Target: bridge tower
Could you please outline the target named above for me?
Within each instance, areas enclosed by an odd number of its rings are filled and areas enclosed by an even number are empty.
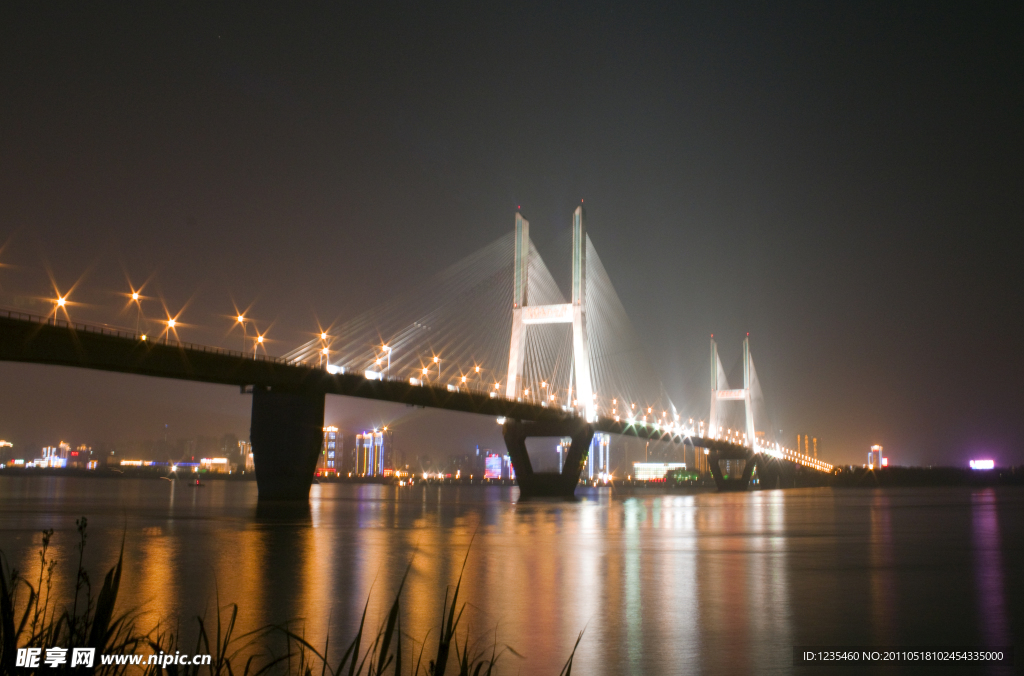
[[[585,308],[586,278],[586,245],[585,212],[580,205],[573,213],[572,280],[572,296],[570,304],[530,305],[528,295],[528,280],[530,244],[528,223],[518,211],[515,218],[515,250],[512,329],[508,370],[506,382],[506,398],[518,399],[522,390],[521,383],[524,361],[526,327],[533,324],[571,323],[573,335],[573,369],[575,377],[575,398],[584,411],[588,423],[597,419],[591,377]]]
[[[591,423],[597,419],[591,377],[585,310],[586,276],[586,246],[585,213],[581,205],[573,213],[572,277],[572,295],[570,304],[530,305],[528,295],[530,242],[528,222],[517,211],[515,219],[515,246],[512,332],[506,386],[506,398],[514,400],[521,396],[525,346],[525,333],[529,325],[561,323],[572,324],[575,399],[585,412],[585,418],[543,423],[508,419],[503,426],[503,435],[522,496],[572,497],[587,458],[594,434]],[[539,437],[567,437],[571,440],[567,447],[560,472],[534,472],[528,455],[526,438]]]
[[[751,402],[751,360],[748,336],[743,343],[743,389],[719,389],[725,383],[716,343],[712,336],[711,343],[711,397],[708,433],[712,439],[720,434],[720,424],[719,401],[742,401],[744,405],[746,435],[749,448],[726,452],[711,450],[708,454],[708,466],[720,491],[742,491],[747,489],[759,458],[756,447],[756,439]],[[723,473],[719,460],[742,462],[742,469],[738,476]]]
[[[742,401],[744,405],[745,419],[745,430],[748,442],[751,448],[755,448],[756,439],[751,401],[751,360],[748,335],[743,342],[743,389],[719,389],[720,384],[719,375],[722,369],[715,340],[711,338],[711,396],[709,422],[709,433],[713,438],[720,433],[718,401]]]

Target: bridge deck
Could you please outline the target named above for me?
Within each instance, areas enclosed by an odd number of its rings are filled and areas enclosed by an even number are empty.
[[[84,324],[77,324],[11,312],[0,312],[0,361],[59,365],[122,373],[243,387],[256,386],[273,390],[317,392],[528,421],[568,421],[577,417],[576,412],[516,401],[472,391],[450,391],[446,388],[394,380],[370,380],[361,375],[329,373],[321,368],[287,362],[279,358],[249,355],[207,346],[146,340],[130,331]],[[618,421],[601,417],[593,425],[595,431],[689,444],[721,451],[737,456],[746,456],[750,449],[720,440],[684,436],[663,427]]]

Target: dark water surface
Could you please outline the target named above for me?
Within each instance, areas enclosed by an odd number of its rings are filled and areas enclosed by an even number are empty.
[[[579,503],[517,503],[518,489],[505,487],[398,487],[334,484],[314,485],[308,509],[257,508],[255,483],[210,481],[201,489],[160,480],[0,476],[0,547],[11,564],[32,575],[38,571],[39,530],[54,528],[55,590],[73,587],[77,516],[90,519],[86,562],[95,583],[116,560],[123,527],[127,525],[122,603],[145,606],[152,619],[211,613],[218,590],[221,603],[238,602],[241,629],[305,617],[305,637],[322,646],[330,619],[332,646],[348,644],[368,596],[373,627],[382,620],[409,560],[412,568],[403,598],[402,630],[413,638],[436,637],[446,585],[454,584],[474,533],[462,594],[468,605],[464,621],[476,637],[509,645],[524,657],[503,657],[504,673],[558,674],[579,632],[585,628],[572,674],[861,673],[860,667],[793,667],[792,645],[1020,645],[1024,613],[1024,489],[809,489],[732,494],[620,495],[607,490],[581,490]],[[874,673],[902,673],[905,669],[879,667]]]

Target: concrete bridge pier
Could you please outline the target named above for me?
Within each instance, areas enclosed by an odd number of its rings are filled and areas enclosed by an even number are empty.
[[[257,386],[253,388],[250,438],[255,466],[259,500],[308,500],[310,488],[323,442],[323,426],[325,406],[325,393],[312,391],[289,391]]]
[[[757,460],[757,456],[749,449],[742,449],[742,452],[729,452],[710,449],[708,456],[708,464],[713,478],[719,491],[744,491],[748,489]],[[719,460],[728,460],[741,461],[745,463],[739,477],[734,474],[726,476],[722,470]]]
[[[594,433],[592,425],[580,419],[554,422],[524,422],[516,420],[507,420],[503,426],[503,435],[521,493],[521,498],[544,497],[572,498],[586,460]],[[528,437],[571,437],[571,443],[564,460],[561,472],[534,472],[525,443]]]

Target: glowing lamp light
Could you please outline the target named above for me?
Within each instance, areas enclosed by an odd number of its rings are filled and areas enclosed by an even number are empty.
[[[56,300],[57,307],[65,307],[66,303],[66,299],[62,297],[61,297]]]
[[[170,319],[166,322],[169,328],[174,328],[176,325],[176,320],[174,319]]]
[[[888,458],[883,457],[881,460],[881,466],[883,467],[887,467],[888,465]]]
[[[327,339],[327,335],[326,332],[321,332],[320,336],[322,340],[326,340]]]
[[[137,301],[139,298],[140,297],[138,292],[133,292],[131,296],[133,300]]]
[[[329,354],[329,349],[327,348],[323,348],[322,353],[322,354],[327,355]]]
[[[478,373],[480,372],[480,367],[478,366],[475,367],[475,372]]]
[[[237,317],[237,321],[240,323],[244,323],[245,319],[243,315],[238,315]]]
[[[464,383],[467,381],[466,375],[461,377],[461,382]]]
[[[434,363],[438,363],[439,362],[439,358],[435,356],[434,358],[433,356],[433,361]]]
[[[427,375],[428,373],[428,369],[423,367],[422,372],[423,375]]]
[[[264,341],[264,337],[261,335],[257,337],[257,342],[262,344]]]
[[[971,469],[976,470],[990,470],[994,469],[994,460],[988,459],[979,459],[977,460],[970,460],[969,464]]]

